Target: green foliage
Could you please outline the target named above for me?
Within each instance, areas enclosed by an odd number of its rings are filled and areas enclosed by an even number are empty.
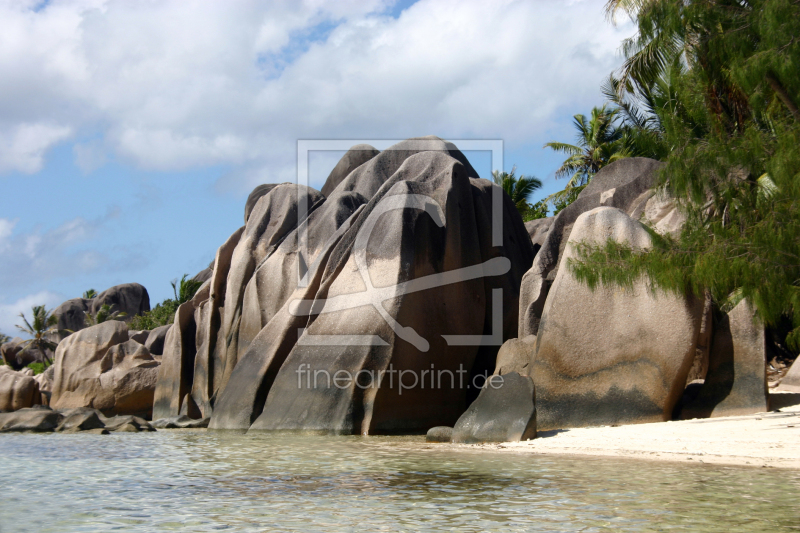
[[[97,293],[95,289],[90,289],[84,292],[82,297],[85,299],[91,299],[96,297]]]
[[[501,186],[508,195],[525,221],[540,217],[535,215],[538,213],[528,201],[531,195],[542,186],[542,182],[536,177],[520,175],[518,178],[515,174],[516,170],[516,166],[514,166],[510,173],[502,172],[495,170],[492,174],[494,183]]]
[[[800,349],[800,152],[800,39],[800,2],[796,0],[753,0],[749,1],[709,0],[652,0],[635,2],[619,0],[610,4],[630,4],[639,33],[622,46],[628,57],[619,80],[625,90],[640,91],[649,86],[678,60],[687,67],[672,80],[677,108],[655,108],[663,138],[670,148],[660,182],[679,202],[688,219],[679,238],[654,237],[652,251],[635,251],[623,244],[609,243],[600,247],[583,247],[570,266],[579,278],[593,286],[598,283],[628,285],[637,279],[646,279],[653,290],[709,292],[720,307],[727,307],[734,299],[748,298],[765,324],[772,325],[789,316],[794,328],[786,339],[791,348]]]
[[[11,340],[12,339],[8,336],[2,333],[0,333],[0,345],[1,345]]]
[[[47,355],[47,350],[55,351],[57,344],[49,339],[60,331],[57,328],[58,317],[50,312],[43,306],[32,306],[33,316],[32,323],[27,320],[23,313],[18,314],[23,319],[24,325],[16,325],[16,327],[24,333],[33,337],[22,344],[25,346],[31,346],[38,349],[41,352],[46,364],[51,364],[51,361]]]
[[[34,373],[34,375],[38,375],[44,372],[51,364],[49,363],[35,362],[28,365],[27,364],[27,368],[31,369]]]
[[[529,205],[529,209],[523,214],[523,221],[526,222],[547,217],[549,208],[547,201],[542,200]]]
[[[87,328],[104,322],[108,320],[116,320],[127,316],[127,312],[111,311],[111,307],[107,304],[103,304],[99,310],[93,315],[89,313],[86,313],[84,322]]]
[[[569,178],[566,188],[547,197],[544,201],[563,206],[556,213],[576,198],[580,190],[587,185],[596,172],[605,166],[619,159],[636,155],[632,147],[633,139],[629,130],[618,126],[617,122],[619,110],[605,106],[593,108],[589,118],[581,114],[575,115],[573,123],[577,131],[576,145],[555,141],[544,144],[545,147],[567,154],[567,158],[555,174],[556,178]]]
[[[202,285],[202,283],[191,279],[185,279],[189,276],[185,273],[180,280],[174,280],[170,282],[173,288],[175,299],[166,299],[144,314],[135,316],[128,324],[129,329],[136,330],[151,330],[155,328],[173,323],[175,314],[180,305],[192,299],[197,291]]]

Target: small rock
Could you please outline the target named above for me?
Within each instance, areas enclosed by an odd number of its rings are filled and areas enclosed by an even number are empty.
[[[442,426],[437,426],[432,428],[427,432],[426,437],[426,442],[444,443],[448,443],[452,440],[453,429],[452,427]]]

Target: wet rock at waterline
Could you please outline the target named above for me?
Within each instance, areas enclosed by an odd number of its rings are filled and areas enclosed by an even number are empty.
[[[682,419],[728,416],[738,416],[768,411],[769,405],[766,369],[766,347],[764,327],[755,316],[754,311],[746,300],[742,300],[728,314],[724,314],[715,322],[707,375],[705,381],[695,399],[689,404],[682,407],[681,415]]]
[[[437,426],[437,427],[430,428],[426,434],[426,442],[443,443],[448,443],[452,441],[453,428],[446,426]]]
[[[208,427],[209,421],[208,417],[200,419],[192,419],[185,415],[183,415],[176,417],[164,418],[153,421],[151,425],[155,428],[160,429],[189,429],[204,428]]]
[[[15,411],[24,408],[28,408],[41,403],[41,397],[38,383],[34,377],[23,374],[4,365],[0,367],[0,411]]]
[[[664,421],[671,418],[673,408],[681,396],[695,354],[702,315],[702,302],[669,294],[651,294],[643,282],[637,282],[631,290],[599,286],[594,290],[576,279],[565,263],[575,256],[575,243],[603,244],[610,238],[640,248],[650,247],[650,237],[645,227],[618,209],[601,207],[582,214],[576,221],[560,261],[558,272],[549,291],[531,357],[530,375],[536,386],[539,430],[562,428]]]
[[[112,320],[81,330],[61,342],[57,348],[50,406],[56,409],[90,407],[98,409],[107,415],[138,415],[150,418],[152,411],[153,399],[159,363],[153,359],[146,347],[128,338],[128,331],[125,323]]]
[[[513,372],[507,374],[489,377],[478,397],[458,420],[452,431],[452,443],[516,442],[535,438],[537,434],[537,414],[534,384],[529,377]]]
[[[90,408],[79,408],[60,410],[56,410],[43,406],[21,409],[14,412],[0,413],[0,432],[59,432],[74,433],[78,432],[95,433],[106,433],[116,431],[156,431],[145,419],[133,416],[124,416],[106,417],[100,411]]]

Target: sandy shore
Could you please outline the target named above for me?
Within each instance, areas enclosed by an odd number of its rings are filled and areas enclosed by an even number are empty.
[[[516,453],[520,453],[625,457],[666,461],[695,461],[703,463],[758,466],[800,469],[800,393],[773,393],[771,397],[772,412],[743,416],[608,427],[585,428],[540,432],[540,438],[526,442],[470,446]]]

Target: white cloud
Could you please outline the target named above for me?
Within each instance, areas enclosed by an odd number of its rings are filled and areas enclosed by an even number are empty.
[[[69,127],[38,123],[21,123],[12,125],[8,129],[0,127],[0,172],[15,171],[32,174],[42,169],[44,161],[44,155],[47,150],[70,135],[73,130]]]
[[[134,264],[141,266],[141,258],[139,252],[122,248],[100,252],[86,248],[86,243],[90,244],[105,227],[107,223],[119,216],[119,209],[110,209],[104,216],[94,220],[87,220],[82,217],[77,217],[66,222],[55,228],[47,230],[36,229],[27,233],[13,233],[17,221],[0,218],[0,250],[3,254],[0,264],[0,288],[6,288],[35,285],[42,285],[55,278],[67,279],[100,271],[106,272],[118,270]]]
[[[118,0],[52,1],[38,13],[14,3],[0,7],[0,124],[9,124],[11,134],[0,138],[0,171],[36,172],[48,148],[81,131],[101,131],[104,142],[74,147],[76,161],[86,173],[104,163],[103,149],[146,169],[172,170],[224,163],[233,169],[221,185],[246,189],[255,181],[292,179],[297,138],[395,138],[431,134],[452,137],[502,137],[512,146],[532,143],[538,148],[545,133],[562,114],[582,111],[599,101],[599,83],[619,62],[616,49],[631,27],[612,28],[602,17],[603,0],[484,1],[421,0],[396,19],[385,14],[383,1],[229,2],[167,0],[143,3]]]
[[[11,303],[5,304],[0,302],[0,332],[7,335],[12,338],[18,336],[24,338],[28,338],[14,326],[23,323],[18,314],[24,313],[30,322],[31,318],[31,307],[39,305],[45,305],[48,310],[52,309],[67,299],[62,295],[49,291],[39,291],[39,292],[25,296]]]

